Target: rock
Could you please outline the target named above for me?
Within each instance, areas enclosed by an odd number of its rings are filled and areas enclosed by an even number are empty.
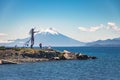
[[[60,58],[58,57],[55,57],[51,58],[51,60],[60,60]]]
[[[89,58],[87,55],[83,54],[79,54],[77,57],[77,59],[82,60],[90,59]]]
[[[2,64],[2,60],[0,60],[0,64]]]
[[[66,50],[64,50],[64,53],[72,53]]]
[[[68,50],[64,50],[64,52],[60,52],[52,49],[39,49],[41,50],[34,49],[24,48],[19,51],[11,50],[13,49],[0,50],[0,57],[1,61],[0,59],[0,64],[16,64],[22,62],[37,62],[41,61],[56,60],[78,60],[76,59],[80,60],[95,59],[97,58],[94,56],[88,56],[84,54],[79,54],[67,51]]]
[[[94,56],[89,56],[89,59],[98,59]]]
[[[17,64],[17,63],[10,61],[4,60],[0,60],[0,64]]]
[[[89,56],[85,54],[80,54],[82,53],[78,54],[72,53],[66,50],[64,50],[64,55],[65,59],[72,60],[78,59],[79,60],[83,60],[92,59],[96,59],[96,57],[94,56]]]
[[[65,59],[72,60],[78,59],[77,58],[75,54],[70,52],[66,50],[64,50],[65,55],[64,53],[64,55]]]

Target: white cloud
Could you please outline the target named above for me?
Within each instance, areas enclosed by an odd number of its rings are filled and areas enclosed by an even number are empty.
[[[85,32],[94,32],[102,28],[103,28],[104,25],[102,24],[100,24],[100,26],[93,27],[87,28],[83,27],[79,27],[78,29]]]
[[[0,40],[0,43],[9,43],[13,41],[5,40]]]
[[[88,31],[88,29],[84,27],[80,27],[77,29],[80,29],[82,31]]]
[[[4,33],[0,33],[0,36],[6,36],[8,35]]]
[[[116,24],[112,22],[108,22],[108,29],[112,29],[116,31],[120,31],[120,29]]]
[[[100,26],[92,27],[87,28],[85,27],[81,27],[77,28],[81,31],[88,32],[94,32],[101,29],[108,30],[112,29],[113,30],[117,32],[120,32],[120,28],[113,22],[108,22],[107,25],[100,24]]]

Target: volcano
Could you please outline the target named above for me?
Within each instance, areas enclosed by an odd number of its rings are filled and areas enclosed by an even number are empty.
[[[35,36],[35,38],[34,42],[35,40],[34,45],[36,47],[38,47],[41,42],[43,46],[84,46],[84,43],[71,38],[60,33],[54,29],[52,28],[48,28],[50,29],[43,30],[42,29],[39,33],[35,34],[34,38]],[[23,46],[25,42],[29,40],[31,38],[27,37],[29,38],[19,39],[18,39],[10,43],[3,44],[3,45],[8,46],[15,46],[15,45],[19,46]]]

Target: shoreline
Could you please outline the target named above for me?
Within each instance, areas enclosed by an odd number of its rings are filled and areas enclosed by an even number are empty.
[[[0,50],[0,64],[8,64],[6,63],[11,64],[9,63],[13,64],[17,64],[27,62],[37,62],[46,61],[61,60],[85,60],[92,59],[96,59],[96,57],[94,56],[90,56],[83,54],[78,54],[70,52],[66,50],[63,51],[65,52],[61,52],[51,49],[38,49],[22,48],[10,48],[8,49]]]

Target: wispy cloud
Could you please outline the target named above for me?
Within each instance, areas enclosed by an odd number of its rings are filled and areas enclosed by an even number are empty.
[[[79,27],[77,28],[81,31],[88,32],[94,32],[102,28],[103,28],[104,25],[102,24],[98,25],[100,26],[86,28],[84,27]]]
[[[0,43],[9,43],[13,41],[5,40],[0,40]]]
[[[116,31],[120,31],[120,29],[116,24],[112,22],[108,22],[108,29],[112,29]]]
[[[6,36],[8,35],[4,33],[0,33],[0,36]]]
[[[81,31],[88,32],[94,32],[100,30],[100,29],[109,30],[111,29],[117,32],[120,32],[120,28],[115,24],[117,23],[112,22],[108,22],[107,25],[100,24],[99,26],[86,28],[87,27],[79,27],[77,28]]]

